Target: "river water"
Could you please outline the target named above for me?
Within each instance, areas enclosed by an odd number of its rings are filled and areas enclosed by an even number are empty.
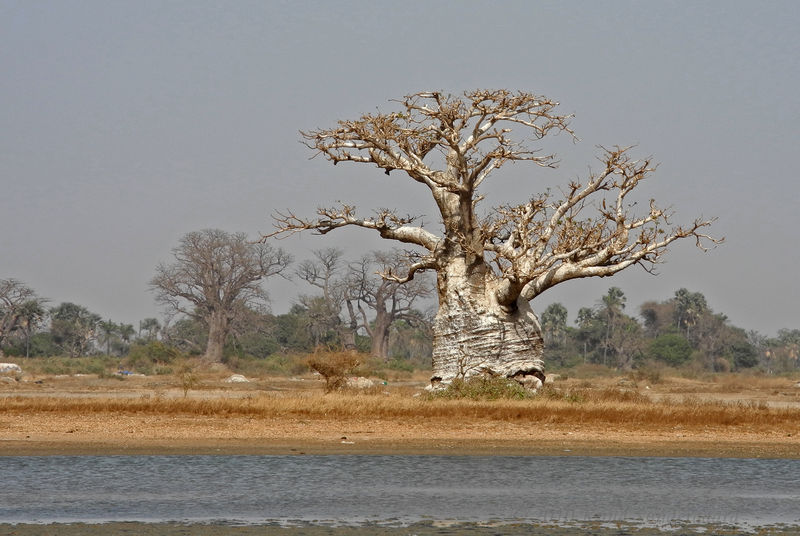
[[[278,524],[314,523],[348,525],[385,523],[401,525],[433,520],[462,522],[559,523],[578,521],[624,521],[659,527],[676,521],[754,527],[778,524],[800,525],[800,460],[681,458],[417,456],[48,456],[44,457],[0,457],[0,523],[24,523],[140,521],[148,523],[172,521],[209,523]]]

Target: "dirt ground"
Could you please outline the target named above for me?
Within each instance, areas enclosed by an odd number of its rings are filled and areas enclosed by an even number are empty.
[[[123,381],[85,376],[27,378],[23,381],[0,382],[0,455],[107,454],[449,454],[480,455],[571,455],[777,457],[800,459],[800,422],[793,429],[737,426],[692,427],[651,425],[644,428],[624,425],[612,427],[578,422],[553,424],[534,421],[508,422],[488,419],[479,415],[457,422],[433,419],[359,417],[345,418],[290,418],[269,416],[152,414],[94,412],[83,415],[50,411],[31,411],[19,416],[3,410],[6,400],[22,398],[179,398],[185,395],[173,378],[132,377]],[[744,402],[774,408],[800,407],[800,389],[793,380],[703,382],[683,379],[670,379],[651,385],[617,377],[598,380],[565,380],[564,385],[590,384],[599,388],[613,386],[639,391],[654,400],[679,397]],[[192,398],[243,398],[260,393],[322,390],[322,381],[310,378],[267,378],[239,384],[225,383],[222,377],[208,377],[187,394]],[[390,380],[384,387],[387,396],[410,397],[425,385],[421,379]]]

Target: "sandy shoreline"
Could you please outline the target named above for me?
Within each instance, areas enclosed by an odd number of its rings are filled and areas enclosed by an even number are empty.
[[[80,416],[45,413],[14,417],[7,415],[0,416],[0,455],[11,456],[38,455],[149,455],[167,454],[322,455],[352,454],[371,455],[516,455],[673,456],[800,459],[800,438],[780,430],[750,430],[733,427],[710,429],[609,429],[593,426],[498,422],[476,419],[461,424],[434,420],[421,422],[373,419],[278,419],[235,416],[189,416],[92,414]]]

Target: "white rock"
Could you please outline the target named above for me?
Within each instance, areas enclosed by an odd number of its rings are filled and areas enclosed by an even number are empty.
[[[22,370],[20,366],[14,363],[0,363],[0,373],[14,373],[21,374]]]
[[[229,383],[248,383],[249,381],[246,377],[240,374],[233,374],[225,380],[224,381],[224,382]]]
[[[520,383],[527,389],[534,391],[534,392],[541,388],[543,384],[541,380],[537,377],[532,375],[526,375],[521,377]]]
[[[374,386],[373,380],[363,377],[355,377],[347,379],[347,386],[351,388],[363,389],[370,388]]]

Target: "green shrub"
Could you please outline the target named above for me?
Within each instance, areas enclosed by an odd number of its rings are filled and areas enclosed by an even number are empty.
[[[145,343],[139,343],[132,345],[128,355],[122,362],[123,365],[138,372],[146,374],[151,374],[157,369],[163,369],[163,365],[171,363],[182,356],[181,352],[174,347],[167,345],[160,341],[152,341]]]
[[[505,399],[518,400],[531,398],[534,394],[515,380],[509,378],[488,376],[477,376],[466,379],[455,378],[445,389],[432,391],[429,396],[433,398],[454,399],[489,400]]]
[[[679,366],[690,360],[692,352],[691,345],[687,339],[679,334],[672,333],[668,333],[659,336],[651,342],[649,349],[650,356],[655,359],[666,363],[672,366]]]
[[[736,341],[730,345],[727,352],[734,365],[737,370],[744,368],[751,368],[757,366],[759,363],[758,352],[752,345],[745,341]]]
[[[107,377],[117,370],[119,363],[119,359],[115,357],[111,356],[71,357],[59,356],[61,357],[33,358],[27,359],[23,367],[26,373],[49,375],[60,375],[93,374],[102,377]]]

